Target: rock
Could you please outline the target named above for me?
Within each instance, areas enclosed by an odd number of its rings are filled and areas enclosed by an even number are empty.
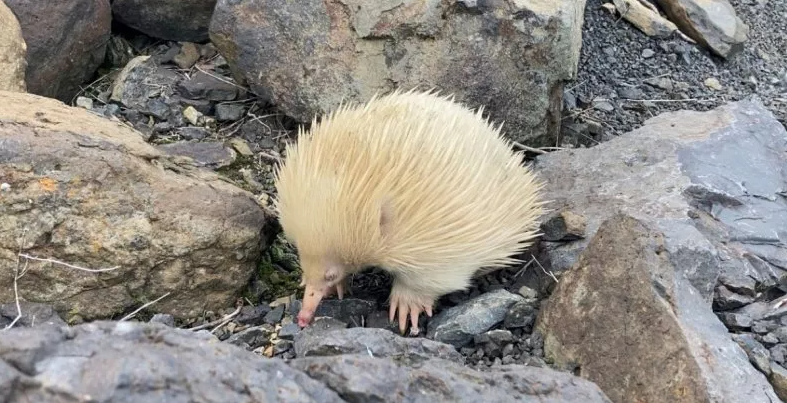
[[[518,328],[530,328],[534,322],[537,314],[537,312],[532,301],[520,301],[511,306],[506,314],[503,326],[509,329]]]
[[[27,91],[34,94],[55,98],[69,104],[81,85],[91,78],[103,60],[111,28],[111,16],[109,0],[71,0],[51,1],[29,0],[5,0],[5,3],[17,17],[27,48],[27,64],[25,76]]]
[[[109,66],[118,68],[122,68],[132,60],[135,56],[135,51],[133,46],[128,40],[121,36],[117,35],[111,35],[109,42],[108,41],[105,57],[105,63]]]
[[[460,364],[464,363],[464,357],[451,346],[443,343],[422,338],[414,338],[402,337],[384,329],[356,328],[336,328],[325,330],[309,326],[303,329],[295,338],[294,346],[297,357],[328,356],[344,354],[359,354],[377,357],[396,357],[411,360],[422,360],[430,358],[439,358],[456,362]]]
[[[737,330],[750,328],[752,324],[752,318],[745,314],[725,312],[718,315],[723,324],[727,326],[728,328]]]
[[[123,24],[133,28],[155,38],[177,41],[203,42],[208,40],[208,29],[215,5],[217,0],[114,0],[112,4],[112,10],[114,18]]]
[[[221,142],[178,142],[174,143],[158,145],[158,149],[170,155],[176,156],[187,157],[193,162],[195,166],[210,168],[215,170],[232,164],[236,158],[236,154],[231,148],[227,147]]]
[[[180,127],[177,131],[180,136],[187,140],[201,140],[206,138],[211,134],[207,129],[200,127]]]
[[[676,25],[652,9],[646,6],[641,2],[637,0],[613,0],[614,7],[622,17],[648,36],[659,38],[667,38],[678,29]]]
[[[721,84],[718,79],[711,77],[704,80],[704,85],[709,88],[718,91],[723,89],[722,85]]]
[[[174,62],[183,70],[189,69],[197,62],[200,57],[200,53],[198,48],[197,48],[196,44],[190,42],[186,42],[181,45],[180,51],[174,58]]]
[[[756,288],[763,290],[776,286],[785,272],[779,257],[787,254],[787,234],[780,229],[787,227],[787,201],[778,194],[785,184],[782,173],[787,147],[787,131],[759,101],[752,99],[727,104],[706,112],[679,111],[662,114],[650,119],[641,128],[590,148],[558,151],[539,156],[533,166],[547,186],[543,198],[552,201],[546,207],[553,210],[568,209],[587,218],[586,238],[568,243],[546,242],[537,256],[539,262],[558,274],[573,264],[602,221],[619,212],[656,225],[664,233],[668,255],[687,277],[709,306],[720,275],[747,276],[755,280]],[[524,273],[525,284],[540,291],[555,282],[538,269]],[[749,314],[755,321],[763,316]]]
[[[267,345],[269,341],[269,336],[273,334],[274,330],[272,326],[267,324],[259,326],[254,326],[241,331],[230,336],[225,342],[236,346],[244,348],[247,350],[252,350],[260,346]]]
[[[240,324],[245,325],[257,326],[264,323],[264,319],[267,314],[271,309],[265,304],[261,304],[254,306],[243,306],[238,316],[234,318],[234,321]]]
[[[668,77],[654,77],[643,80],[644,83],[657,88],[668,91],[671,91],[674,87],[673,81]]]
[[[655,54],[655,52],[651,49],[650,49],[647,48],[642,51],[642,57],[646,59],[649,58],[653,57]]]
[[[778,364],[771,363],[771,374],[769,378],[771,383],[779,398],[783,400],[787,400],[787,369]]]
[[[767,376],[769,376],[771,372],[770,361],[769,363],[770,353],[763,345],[756,341],[756,340],[752,334],[733,334],[732,337],[735,342],[746,352],[752,364],[761,372]]]
[[[665,242],[666,236],[653,225],[619,213],[603,222],[573,268],[564,274],[537,320],[537,327],[544,335],[544,350],[547,358],[559,368],[578,366],[583,377],[596,383],[613,402],[674,402],[678,397],[681,402],[704,402],[722,399],[732,401],[769,402],[775,398],[773,390],[763,375],[753,369],[745,352],[731,340],[726,328],[722,325],[676,265],[675,260]]]
[[[480,372],[450,361],[439,359],[432,359],[410,363],[361,355],[341,355],[330,357],[299,358],[290,362],[291,367],[303,371],[314,379],[329,385],[348,402],[385,402],[393,400],[407,402],[523,402],[536,401],[546,403],[571,402],[611,402],[593,383],[571,375],[548,369],[513,365],[503,366]]]
[[[168,314],[155,314],[149,321],[149,323],[158,323],[163,324],[170,327],[174,327],[175,325],[175,321],[173,316]]]
[[[722,285],[721,285],[716,288],[714,296],[714,310],[724,311],[742,307],[754,302],[754,298],[734,293]]]
[[[264,322],[270,324],[276,324],[280,322],[283,318],[286,306],[284,305],[278,305],[265,315]]]
[[[200,123],[200,119],[204,116],[193,107],[188,105],[183,111],[183,115],[189,123],[196,126]]]
[[[519,295],[511,293],[503,289],[499,289],[478,296],[459,305],[452,307],[437,314],[429,321],[427,329],[427,338],[453,345],[458,348],[463,347],[473,340],[474,336],[483,333],[504,320],[510,307],[525,298]]]
[[[505,122],[506,132],[512,139],[534,145],[554,145],[559,128],[563,82],[575,78],[581,42],[580,31],[586,1],[490,2],[464,2],[457,4],[435,0],[385,3],[368,0],[354,0],[344,3],[309,0],[296,3],[278,0],[235,1],[218,0],[210,28],[211,40],[230,65],[237,82],[247,84],[252,92],[273,102],[284,113],[303,123],[334,109],[343,101],[365,103],[376,93],[385,93],[397,88],[435,88],[474,108],[481,106],[495,122]]]
[[[0,172],[13,189],[0,197],[0,297],[0,304],[13,301],[13,269],[20,246],[25,254],[93,269],[118,267],[110,271],[91,273],[41,261],[29,261],[26,275],[19,280],[19,291],[26,301],[51,303],[60,314],[77,315],[86,320],[114,315],[170,293],[150,308],[158,312],[171,314],[177,318],[195,317],[207,309],[222,309],[232,304],[255,270],[266,231],[266,215],[250,193],[229,184],[213,173],[180,163],[145,142],[136,131],[79,108],[67,106],[58,101],[29,94],[0,91]]]
[[[13,329],[0,337],[0,378],[5,386],[0,393],[5,403],[81,401],[89,400],[157,403],[172,402],[237,402],[246,401],[269,402],[344,402],[333,390],[280,360],[265,358],[226,343],[217,343],[210,333],[170,328],[160,324],[147,324],[135,322],[96,322],[68,328],[58,327]]]
[[[242,156],[247,157],[252,157],[254,154],[249,145],[244,139],[238,138],[231,138],[228,142],[231,147]]]
[[[780,345],[775,345],[769,349],[770,356],[772,360],[779,364],[784,364],[787,357],[787,346],[782,344]]]
[[[377,303],[363,299],[351,298],[346,298],[340,299],[328,299],[321,301],[315,312],[315,317],[319,316],[335,318],[353,326],[360,326],[363,321],[363,317],[365,317],[377,309]]]
[[[542,239],[549,241],[568,241],[583,238],[586,226],[586,218],[568,211],[561,211],[546,219],[541,225],[542,234]]]
[[[32,303],[24,301],[20,301],[19,309],[21,309],[22,316],[15,322],[14,327],[31,327],[44,325],[57,326],[66,326],[66,322],[57,314],[51,305],[36,303]],[[19,311],[15,302],[11,303],[0,305],[0,329],[3,329],[12,323],[18,315]]]
[[[216,119],[219,121],[235,121],[240,120],[243,116],[245,111],[243,105],[239,104],[217,104],[216,107]]]
[[[25,73],[27,66],[26,54],[27,52],[27,47],[19,22],[16,17],[8,7],[2,2],[0,2],[0,91],[9,91],[26,92]]]
[[[88,110],[92,110],[93,108],[93,100],[90,98],[89,98],[81,96],[77,97],[76,102],[75,101],[76,106],[81,107]]]
[[[281,339],[289,340],[293,340],[296,335],[300,332],[300,327],[295,323],[290,323],[282,326],[277,336]]]
[[[194,99],[205,99],[213,101],[228,101],[236,99],[239,92],[237,87],[227,82],[221,80],[208,74],[199,71],[186,80],[179,83],[177,87],[180,94],[184,97]]]
[[[736,14],[731,4],[726,0],[656,0],[667,15],[680,29],[684,33],[698,43],[720,56],[728,58],[741,51],[748,35],[749,28]]]
[[[160,118],[167,118],[170,109],[163,103],[162,98],[166,99],[173,95],[173,88],[180,78],[174,73],[159,66],[155,60],[149,56],[138,56],[133,59],[122,69],[113,82],[111,89],[111,100],[121,103],[127,107],[146,114],[156,115]]]

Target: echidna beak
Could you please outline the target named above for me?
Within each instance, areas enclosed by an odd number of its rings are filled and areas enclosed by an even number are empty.
[[[297,317],[299,326],[304,327],[311,323],[315,312],[325,294],[325,290],[306,283],[305,287],[303,300],[301,309]]]

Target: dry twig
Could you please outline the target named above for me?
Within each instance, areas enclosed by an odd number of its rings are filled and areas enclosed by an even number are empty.
[[[170,295],[171,292],[167,292],[167,293],[158,298],[157,299],[144,304],[138,308],[121,319],[120,320],[121,322],[124,321],[131,319],[133,317],[142,310],[156,303],[169,295]]]
[[[196,331],[200,330],[220,324],[233,318],[239,314],[242,308],[242,305],[238,305],[235,311],[221,318],[202,325],[197,326],[187,329],[189,330]]]

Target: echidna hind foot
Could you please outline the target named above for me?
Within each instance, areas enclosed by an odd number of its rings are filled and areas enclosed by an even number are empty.
[[[395,317],[398,315],[399,333],[403,335],[407,326],[408,316],[410,320],[410,335],[414,336],[418,335],[419,331],[418,321],[421,313],[425,313],[431,318],[433,305],[437,297],[425,295],[409,288],[405,285],[395,280],[392,289],[390,297],[389,321],[393,322]]]

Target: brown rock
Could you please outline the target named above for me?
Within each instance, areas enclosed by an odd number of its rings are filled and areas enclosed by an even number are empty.
[[[202,42],[208,40],[208,28],[216,2],[216,0],[115,0],[112,5],[112,11],[115,19],[124,24],[155,38],[177,41]]]
[[[614,8],[618,11],[619,15],[647,35],[659,38],[664,38],[669,37],[672,33],[678,29],[676,25],[662,16],[655,10],[647,7],[639,0],[613,0]]]
[[[543,234],[542,239],[549,241],[566,241],[584,238],[587,223],[586,218],[570,211],[564,210],[557,213],[547,218],[541,226]]]
[[[306,122],[337,107],[341,101],[366,102],[376,93],[385,93],[394,89],[431,88],[456,95],[457,100],[473,107],[483,106],[493,120],[505,123],[505,132],[515,140],[533,145],[554,144],[559,127],[563,81],[575,78],[581,41],[581,29],[585,0],[564,0],[527,2],[508,0],[493,2],[460,1],[446,2],[438,0],[384,2],[368,0],[336,1],[306,0],[297,2],[277,0],[246,1],[218,0],[211,26],[211,40],[229,63],[237,81],[247,83],[255,94],[272,100],[283,112],[300,121]]]
[[[26,92],[25,75],[25,70],[27,66],[26,57],[27,46],[24,40],[20,26],[15,16],[7,6],[0,0],[0,90]]]
[[[103,60],[111,28],[111,16],[109,0],[67,0],[51,1],[29,0],[5,0],[6,5],[13,11],[19,21],[27,47],[27,59],[26,80],[28,92],[35,94],[54,98],[70,103],[79,90],[79,86],[89,80]]]
[[[200,56],[199,50],[195,44],[190,42],[186,42],[182,44],[179,53],[175,56],[174,61],[181,69],[190,69],[198,60]]]
[[[49,258],[91,269],[119,267],[111,271],[92,273],[38,261],[23,261],[28,271],[19,281],[19,294],[24,301],[50,303],[68,319],[77,314],[86,320],[114,315],[157,298],[169,292],[169,296],[153,305],[150,309],[180,317],[193,317],[205,309],[217,310],[230,306],[253,272],[260,252],[265,215],[251,194],[231,185],[209,171],[182,164],[143,141],[140,134],[124,125],[102,118],[80,108],[68,107],[57,101],[28,94],[0,92],[0,183],[8,183],[8,189],[0,193],[0,293],[0,304],[14,301],[13,276],[19,250],[34,257]]]
[[[614,403],[643,402],[776,402],[776,395],[764,376],[752,367],[745,352],[732,340],[724,327],[684,277],[674,267],[662,233],[641,221],[626,215],[614,215],[601,225],[573,268],[565,272],[537,321],[537,327],[544,335],[544,350],[547,357],[561,367],[577,366],[579,375],[596,383]]]
[[[722,57],[728,58],[741,51],[748,35],[749,28],[737,15],[732,5],[726,0],[656,0],[671,20],[679,27],[681,31],[701,45]]]

